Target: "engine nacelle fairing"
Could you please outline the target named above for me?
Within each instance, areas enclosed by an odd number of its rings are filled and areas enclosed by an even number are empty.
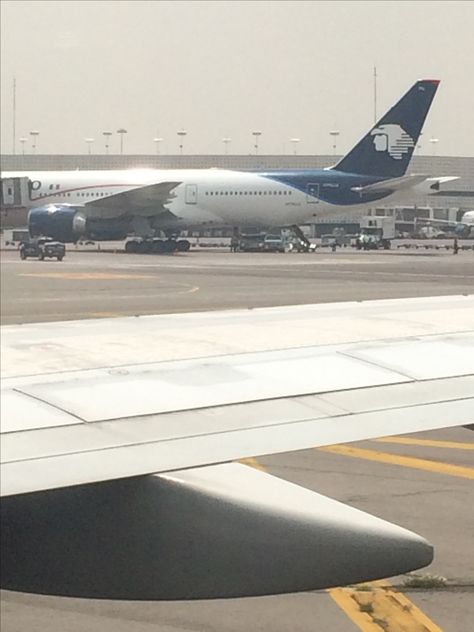
[[[1,518],[1,587],[10,590],[75,597],[130,600],[170,600],[209,599],[263,595],[319,589],[397,575],[428,565],[433,557],[432,547],[421,537],[402,528],[306,489],[238,463],[230,463],[158,475],[119,480],[2,498]]]
[[[81,207],[65,204],[49,204],[44,206],[31,209],[28,216],[28,226],[31,237],[47,236],[62,242],[75,242],[86,234],[87,219]]]
[[[87,217],[84,211],[84,207],[67,204],[50,204],[34,208],[29,212],[28,223],[29,232],[32,237],[47,236],[62,242],[70,242],[74,243],[84,238],[93,239],[97,241],[118,240],[124,239],[130,231],[130,218],[107,218]]]

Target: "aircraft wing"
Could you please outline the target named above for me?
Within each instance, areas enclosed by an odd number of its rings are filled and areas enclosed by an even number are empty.
[[[156,208],[161,208],[166,211],[165,205],[173,199],[174,195],[173,190],[182,183],[178,182],[162,182],[158,183],[139,187],[102,198],[94,199],[84,205],[87,210],[104,209],[109,209],[126,213],[130,213],[150,210],[156,212]]]
[[[303,449],[387,435],[469,424],[474,421],[474,295],[291,307],[12,326],[3,327],[2,435],[1,490],[15,528],[6,529],[11,534],[7,587],[73,595],[130,598],[195,598],[302,590],[402,572],[430,562],[432,549],[416,535],[286,482],[229,462],[246,457]],[[38,568],[27,574],[19,563],[20,548],[30,568],[36,558],[38,540],[49,542],[40,564],[71,555],[71,542],[91,548],[91,540],[115,542],[138,531],[127,573],[137,574],[132,587],[115,581],[116,568],[99,555],[104,584],[84,583],[84,571],[66,584],[53,573],[38,584]],[[171,541],[175,556],[163,562],[163,536],[158,537],[159,553],[150,557],[150,533],[156,533],[157,523]],[[331,555],[302,570],[309,542],[327,542]],[[254,587],[220,566],[223,559],[254,571]],[[20,525],[38,513],[43,520],[31,545],[31,527],[18,545]],[[232,515],[234,541],[223,535],[221,520],[227,523]],[[203,516],[191,537],[182,519],[196,523],[196,515]],[[197,579],[176,582],[175,571]],[[288,548],[284,556],[278,543],[283,536]],[[209,547],[222,554],[209,562]],[[288,571],[288,552],[293,553],[293,571]],[[270,566],[280,579],[269,581]],[[91,530],[84,545],[85,521]],[[97,558],[88,575],[97,575]],[[355,553],[353,547],[358,540],[365,545]],[[255,557],[255,545],[266,550]],[[117,561],[112,549],[106,559]],[[276,541],[264,544],[271,533]]]
[[[474,422],[474,333],[455,334],[327,346],[212,357],[201,359],[140,363],[4,380],[2,391],[2,444],[1,487],[4,496],[153,473],[163,473],[249,457],[469,423]]]

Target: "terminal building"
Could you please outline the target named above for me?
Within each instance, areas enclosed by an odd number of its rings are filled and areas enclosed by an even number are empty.
[[[327,155],[313,156],[299,155],[90,155],[5,155],[1,157],[1,171],[105,170],[148,168],[157,169],[216,168],[244,170],[313,169],[330,167],[338,161],[340,157]],[[418,220],[427,221],[455,222],[460,220],[465,212],[474,210],[474,157],[415,156],[410,165],[410,173],[434,176],[455,176],[460,179],[446,184],[437,195],[423,199],[418,198],[402,207],[376,206],[368,212],[375,215],[393,215],[400,231],[409,233],[415,231]],[[357,232],[359,217],[353,213],[347,214],[335,213],[334,217],[307,227],[307,231],[313,236],[331,233],[335,227],[344,227],[347,232]],[[1,219],[3,228],[25,226],[27,213],[13,204],[6,205],[2,203]],[[222,235],[226,231],[213,229]]]

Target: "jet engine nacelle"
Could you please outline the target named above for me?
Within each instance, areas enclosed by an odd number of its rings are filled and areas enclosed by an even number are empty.
[[[164,474],[98,483],[2,498],[1,510],[1,587],[9,590],[95,599],[147,600],[208,599],[252,596],[320,589],[402,574],[429,564],[433,557],[432,547],[420,536],[370,515],[242,464],[230,463]]]
[[[44,206],[31,209],[28,216],[28,224],[29,232],[32,237],[43,236],[47,236],[62,242],[75,242],[86,234],[86,230],[87,220],[80,207],[64,204],[49,204]]]

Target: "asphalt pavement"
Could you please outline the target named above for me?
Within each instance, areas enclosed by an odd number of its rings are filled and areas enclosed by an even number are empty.
[[[377,624],[367,615],[359,625],[360,608],[351,613],[344,610],[335,592],[317,592],[260,598],[171,603],[94,601],[2,592],[1,611],[1,632],[37,631],[62,632],[154,631],[161,632],[321,631],[348,632],[360,629],[398,631],[404,616],[412,617],[409,630],[468,632],[474,619],[474,554],[472,544],[472,526],[474,522],[474,432],[459,428],[407,436],[404,442],[369,441],[351,444],[352,452],[341,446],[339,453],[322,449],[265,457],[253,462],[271,473],[347,503],[422,534],[435,545],[435,561],[425,572],[445,577],[448,585],[408,590],[404,587],[405,578],[392,578],[392,584],[399,586],[411,605],[392,611],[382,598]],[[1,252],[1,324],[8,324],[131,315],[356,300],[474,293],[474,252],[425,251],[359,252],[353,250],[310,254],[247,254],[200,250],[171,256],[76,252],[70,249],[64,261],[20,261],[16,251]],[[425,628],[419,627],[424,615]]]

